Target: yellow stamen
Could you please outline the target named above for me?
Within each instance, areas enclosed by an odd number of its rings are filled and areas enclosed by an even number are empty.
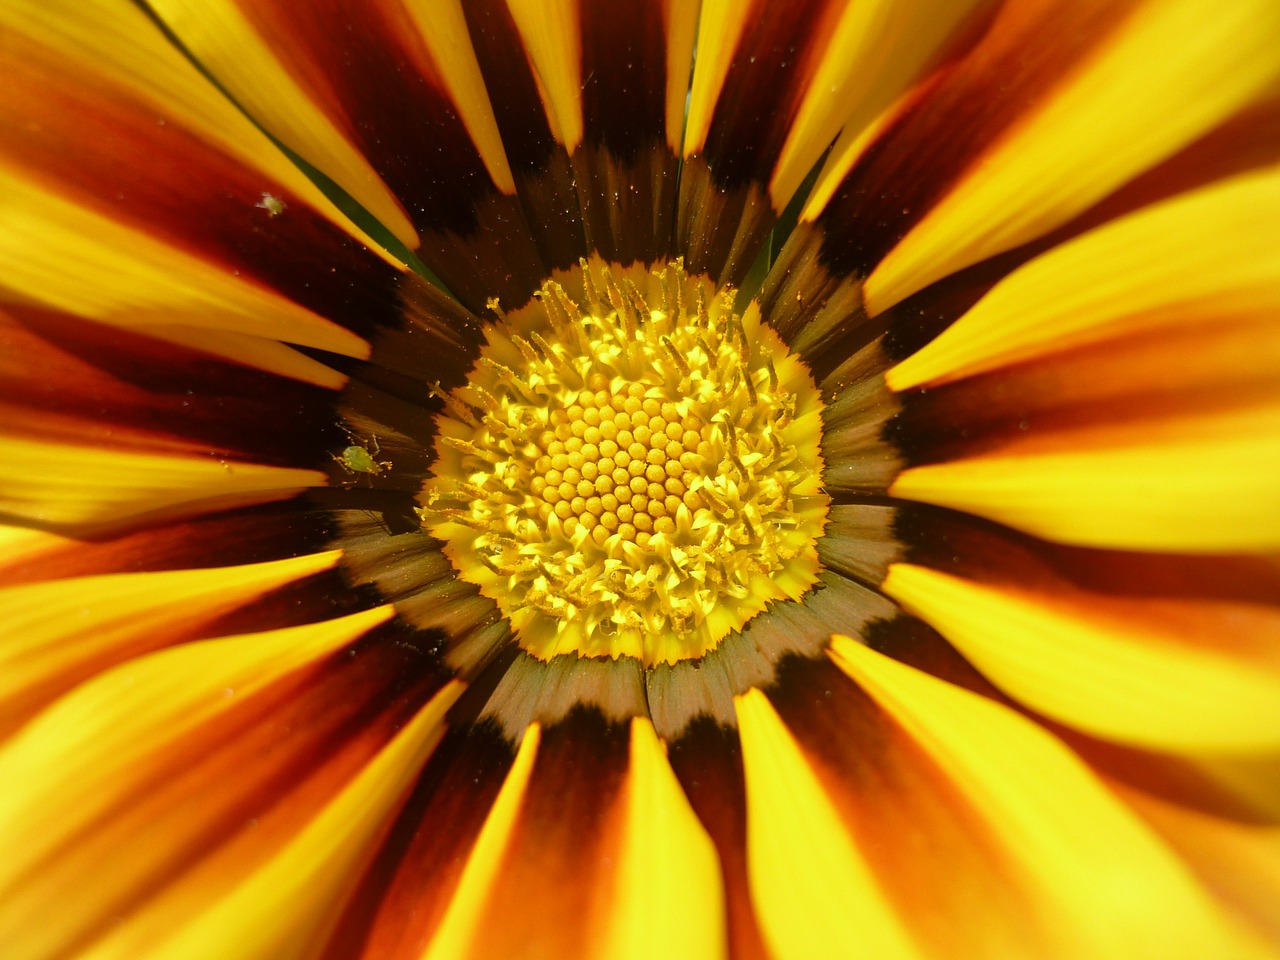
[[[581,268],[585,303],[574,302],[560,283],[548,280],[537,299],[495,325],[467,384],[455,390],[437,419],[436,464],[420,496],[419,514],[462,578],[479,586],[509,618],[521,647],[534,656],[634,656],[648,665],[700,657],[776,599],[797,599],[816,581],[816,539],[822,534],[828,500],[821,490],[820,401],[810,375],[750,306],[745,315],[734,313],[734,294],[688,278],[678,262],[636,282],[621,270]]]

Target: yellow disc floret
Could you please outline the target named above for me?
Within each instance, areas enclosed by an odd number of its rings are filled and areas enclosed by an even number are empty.
[[[433,475],[422,490],[419,514],[462,578],[476,584],[508,617],[522,648],[543,660],[562,654],[634,657],[649,665],[701,656],[775,600],[799,598],[814,582],[818,569],[815,541],[822,533],[829,498],[821,491],[820,400],[807,370],[760,319],[756,304],[736,314],[732,289],[715,294],[685,274],[679,261],[654,274],[615,278],[608,268],[579,270],[584,296],[575,301],[558,282],[548,281],[531,305],[493,325],[467,384],[442,397]]]

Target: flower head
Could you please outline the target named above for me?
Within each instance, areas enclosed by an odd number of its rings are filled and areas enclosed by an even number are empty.
[[[1280,596],[1280,8],[1271,0],[826,0],[740,3],[362,0],[8,0],[0,20],[0,594],[0,938],[6,957],[957,957],[1265,957],[1279,950]]]

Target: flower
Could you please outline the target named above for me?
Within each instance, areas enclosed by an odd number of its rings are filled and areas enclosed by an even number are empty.
[[[377,2],[10,0],[0,12],[0,501],[4,614],[0,645],[0,936],[7,957],[1231,957],[1277,953],[1280,570],[1280,228],[1280,8],[1271,0],[876,0],[854,3]]]

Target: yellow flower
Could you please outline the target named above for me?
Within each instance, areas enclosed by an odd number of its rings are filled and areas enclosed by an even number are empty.
[[[0,16],[0,951],[7,960],[178,958],[1215,958],[1280,955],[1280,5],[1273,0],[744,0],[740,3],[643,0],[6,0]]]

